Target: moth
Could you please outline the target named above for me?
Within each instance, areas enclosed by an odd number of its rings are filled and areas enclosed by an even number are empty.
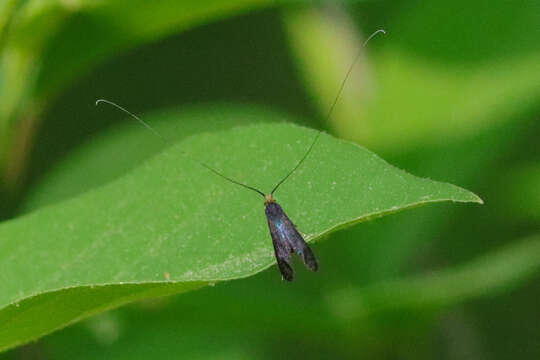
[[[317,271],[319,266],[316,257],[301,235],[298,231],[295,225],[286,214],[282,208],[274,199],[273,194],[286,179],[302,164],[309,154],[322,133],[318,132],[311,145],[304,155],[292,170],[281,180],[277,184],[269,194],[265,194],[260,190],[227,177],[215,170],[203,164],[201,164],[216,174],[231,182],[256,192],[263,196],[265,200],[265,212],[272,240],[278,267],[283,279],[291,282],[294,278],[294,272],[291,265],[291,254],[296,253],[302,260],[308,269],[313,271]],[[351,64],[325,119],[329,119],[347,80],[356,62],[362,54],[358,54],[352,64]],[[380,29],[370,35],[361,47],[365,47],[370,40],[379,33],[387,34],[384,30]]]
[[[223,178],[233,183],[253,191],[259,194],[264,198],[265,212],[272,241],[275,255],[279,270],[284,280],[290,281],[294,281],[294,272],[291,263],[291,254],[296,253],[310,271],[317,271],[319,266],[316,258],[313,252],[297,229],[295,224],[289,218],[281,206],[275,201],[274,194],[277,190],[301,165],[307,157],[320,137],[321,132],[318,132],[310,146],[304,155],[287,175],[278,182],[271,192],[267,194],[256,188],[237,181],[226,176],[214,169],[202,163],[201,164],[208,169]]]
[[[291,256],[294,252],[300,257],[308,269],[317,272],[319,265],[313,252],[297,229],[295,225],[286,214],[283,209],[275,200],[273,196],[278,189],[301,165],[307,157],[320,137],[321,132],[319,131],[308,149],[304,155],[287,175],[279,181],[269,194],[264,193],[258,189],[235,180],[226,176],[215,169],[198,160],[196,162],[221,177],[233,183],[253,191],[259,194],[264,198],[265,212],[271,236],[278,267],[283,279],[289,281],[293,281],[294,277],[294,272],[291,265]],[[116,103],[103,99],[96,100],[96,106],[100,103],[107,103],[125,112],[133,117],[158,136],[163,139],[162,136],[141,119]]]
[[[284,280],[291,281],[294,279],[294,272],[291,265],[291,256],[294,252],[300,257],[308,269],[313,271],[317,271],[319,267],[318,262],[313,252],[288,216],[283,209],[275,200],[273,195],[279,187],[282,184],[298,169],[307,157],[320,137],[321,133],[319,130],[307,151],[292,170],[283,178],[279,181],[269,194],[264,193],[258,189],[242,183],[228,177],[203,163],[196,161],[200,164],[221,177],[233,183],[258,193],[264,198],[265,212],[279,270]],[[356,62],[360,57],[362,53],[359,53],[349,68],[347,73],[339,88],[338,92],[327,114],[326,119],[328,120],[344,88],[344,86]],[[133,117],[159,137],[164,138],[145,122],[135,115],[124,108],[110,101],[103,99],[96,100],[96,105],[103,102],[111,105],[123,111]],[[363,44],[362,48],[376,35],[379,33],[387,34],[384,30],[380,29],[371,34]]]

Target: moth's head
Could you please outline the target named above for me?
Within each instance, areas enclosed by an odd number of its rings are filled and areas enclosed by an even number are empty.
[[[268,194],[266,195],[265,196],[265,206],[271,203],[274,203],[275,201],[272,194]]]

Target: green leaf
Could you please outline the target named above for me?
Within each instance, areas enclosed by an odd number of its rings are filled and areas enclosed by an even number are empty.
[[[26,342],[98,312],[135,300],[185,291],[210,283],[250,276],[274,264],[273,251],[267,228],[262,196],[228,182],[209,171],[196,161],[201,161],[231,177],[267,192],[293,167],[306,151],[315,135],[315,131],[287,123],[251,125],[214,133],[201,133],[175,144],[127,174],[107,184],[60,203],[42,208],[32,213],[4,223],[0,227],[0,349],[6,349]],[[339,228],[434,201],[482,202],[477,196],[456,186],[416,177],[393,167],[367,149],[323,134],[306,161],[276,193],[277,200],[311,242]]]
[[[90,1],[86,0],[70,1],[53,0],[49,1],[29,0],[20,5],[12,1],[0,7],[0,37],[2,47],[0,54],[0,167],[9,159],[8,154],[15,135],[14,124],[22,121],[39,122],[40,112],[57,94],[98,64],[129,49],[202,24],[275,4],[272,0],[194,1],[154,1],[136,0]],[[8,178],[17,178],[17,174],[6,174]],[[15,147],[14,152],[22,151]]]

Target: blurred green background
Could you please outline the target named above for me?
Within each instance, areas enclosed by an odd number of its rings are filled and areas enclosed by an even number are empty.
[[[176,358],[199,359],[348,358],[415,359],[540,359],[540,282],[538,258],[540,235],[540,3],[536,1],[374,1],[334,3],[253,1],[206,2],[184,1],[4,1],[0,6],[0,143],[1,217],[6,220],[40,206],[41,188],[62,161],[106,132],[128,128],[124,115],[112,109],[94,107],[96,98],[110,99],[138,114],[161,110],[203,108],[219,117],[220,106],[246,105],[257,115],[258,107],[288,114],[301,123],[362,144],[393,164],[413,174],[458,184],[482,196],[485,206],[434,205],[372,221],[332,235],[330,239],[315,246],[322,268],[315,277],[300,271],[293,286],[277,281],[275,268],[255,276],[156,301],[135,304],[83,321],[33,343],[1,355],[1,359],[101,359]],[[330,120],[324,117],[348,68],[358,51],[363,52]],[[362,41],[379,27],[388,31],[361,50]],[[81,191],[96,184],[74,184]],[[161,149],[154,144],[148,155]]]

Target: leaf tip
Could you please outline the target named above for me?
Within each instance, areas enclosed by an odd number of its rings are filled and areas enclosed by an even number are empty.
[[[481,205],[484,205],[484,203],[483,199],[476,195],[476,194],[472,194],[474,195],[474,200],[472,201]]]

